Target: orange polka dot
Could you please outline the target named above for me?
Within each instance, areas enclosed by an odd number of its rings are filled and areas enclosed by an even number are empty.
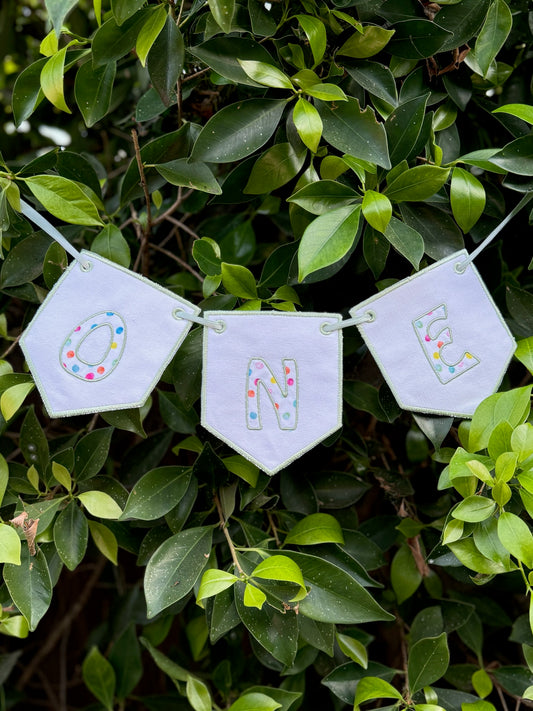
[[[289,367],[285,367],[285,373],[288,374],[291,372]]]
[[[255,397],[255,392],[253,390],[249,390],[248,392],[248,396],[251,397]]]
[[[105,368],[102,366],[101,366],[97,368],[97,372],[100,374],[104,373],[105,372]]]
[[[276,403],[275,404],[276,409],[279,409],[279,405],[280,404]]]
[[[67,355],[67,358],[73,358],[75,354],[74,351],[70,350],[71,351],[68,351],[66,355]]]

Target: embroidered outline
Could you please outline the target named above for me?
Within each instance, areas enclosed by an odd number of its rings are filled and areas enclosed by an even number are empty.
[[[246,428],[251,431],[259,431],[263,429],[261,418],[261,401],[259,393],[261,384],[269,399],[276,415],[279,429],[283,431],[292,431],[296,430],[298,423],[299,399],[299,376],[297,363],[294,358],[281,358],[282,367],[284,378],[284,388],[264,358],[258,357],[251,357],[248,362],[245,391],[246,405]],[[265,376],[270,376],[272,384],[277,387],[284,402],[289,396],[290,390],[294,384],[293,406],[295,410],[293,424],[290,420],[290,415],[286,419],[284,414],[289,414],[290,407],[281,411],[279,404],[276,400],[271,389],[262,377],[258,377],[251,387],[250,380],[253,374],[252,365],[259,362],[266,370]],[[250,409],[250,403],[253,396],[257,405],[251,413]],[[252,417],[255,413],[254,421],[258,426],[251,426]],[[294,368],[294,377],[290,377],[292,368]],[[295,381],[293,385],[288,382],[291,378]],[[282,417],[287,420],[286,424],[282,422]]]
[[[71,330],[61,347],[59,359],[63,371],[83,382],[91,383],[100,382],[110,375],[117,367],[124,352],[126,343],[127,329],[125,321],[117,311],[102,310],[79,322],[77,326]],[[90,363],[79,356],[79,350],[88,337],[98,329],[108,327],[110,331],[109,343],[103,357],[98,362]],[[69,345],[72,356],[67,355],[68,358],[76,358],[72,368],[68,368],[65,352]],[[109,359],[110,354],[115,357],[111,360],[111,365],[105,369],[103,373],[98,373],[97,369]],[[89,329],[83,327],[90,321],[96,321]],[[73,337],[76,332],[80,332],[78,338]],[[116,350],[116,353],[111,354],[111,350]],[[118,335],[116,329],[121,329]],[[98,317],[103,320],[100,323]],[[114,343],[116,348],[112,349]],[[78,370],[74,371],[75,366]]]
[[[424,353],[434,373],[442,384],[445,385],[469,371],[481,362],[479,358],[469,351],[465,351],[454,364],[447,361],[443,354],[444,349],[454,342],[451,327],[447,324],[434,335],[430,332],[434,324],[440,321],[448,321],[448,310],[446,304],[442,303],[418,317],[412,320],[412,325]],[[443,370],[441,363],[447,369]],[[435,352],[435,340],[437,350]],[[427,320],[430,315],[432,319]],[[433,351],[432,356],[429,350]]]

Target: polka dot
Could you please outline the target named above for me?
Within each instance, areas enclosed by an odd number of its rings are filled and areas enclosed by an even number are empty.
[[[113,367],[114,366],[118,363],[118,359],[114,359],[112,362]]]
[[[467,359],[472,359],[472,355],[468,353],[465,354]]]
[[[275,408],[279,410],[279,404],[277,403],[275,403]]]
[[[461,368],[464,366],[464,362],[460,362],[459,365],[460,369]]]
[[[116,329],[116,333],[119,334],[123,333],[124,329],[123,327],[119,327]]]
[[[440,350],[444,344],[444,342],[442,341],[438,341],[437,346]]]
[[[252,398],[255,397],[255,392],[253,390],[249,390],[248,393],[248,397]]]
[[[105,372],[105,368],[103,366],[99,366],[97,369],[97,373],[99,374],[103,374]]]
[[[259,361],[255,363],[255,368],[258,369],[262,369],[264,368],[264,364],[261,362]]]
[[[67,367],[66,363],[62,363],[63,367],[67,368],[65,367]]]
[[[115,349],[117,348],[117,344],[116,342],[112,342],[110,346],[111,349]]]
[[[92,329],[96,328],[98,324],[94,323],[95,324],[92,324],[90,328]]]
[[[254,420],[257,419],[257,413],[253,412],[252,411],[249,415],[250,419]]]
[[[106,312],[106,315],[109,316],[113,316],[114,314],[114,312]]]
[[[75,328],[74,331],[77,332],[81,330],[81,326],[79,326]]]
[[[271,377],[270,382],[274,384],[276,384],[276,379],[273,377]]]
[[[428,342],[431,340],[430,336],[428,335],[425,336],[425,341]]]
[[[86,374],[85,378],[88,380],[93,380],[95,376],[94,377],[94,373],[90,372]]]
[[[261,379],[257,378],[254,381],[254,385],[257,386],[260,380]]]
[[[290,414],[286,412],[283,415],[283,419],[288,420],[290,418]]]
[[[297,405],[297,401],[295,399],[293,402],[293,405],[296,409]]]
[[[294,385],[294,379],[292,378],[288,378],[287,383],[290,386]]]
[[[455,367],[451,366],[448,368],[450,373],[454,373],[455,371]]]
[[[440,358],[439,353],[435,352],[433,355],[434,359],[438,359]]]
[[[288,374],[291,372],[289,367],[285,367],[285,373]]]
[[[69,359],[74,357],[75,353],[73,350],[69,350],[66,355],[67,355],[67,359],[68,357]]]
[[[70,345],[72,341],[70,340],[72,339],[67,339],[66,343],[65,341],[65,346],[66,346]]]
[[[442,366],[441,365],[437,365],[436,364],[435,369],[437,372],[441,372],[442,368]]]
[[[417,320],[416,325],[418,328],[422,328],[423,325],[422,321],[418,321]]]
[[[77,364],[76,364],[72,366],[72,371],[75,373],[79,372],[80,368]]]
[[[252,375],[252,371],[253,370],[249,369],[248,374],[249,376]]]

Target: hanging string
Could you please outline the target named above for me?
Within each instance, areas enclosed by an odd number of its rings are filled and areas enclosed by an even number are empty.
[[[371,311],[367,311],[366,313],[359,316],[344,320],[337,323],[325,323],[320,327],[322,332],[326,334],[352,326],[356,326],[365,323],[369,323],[375,320],[375,314]]]
[[[178,308],[173,311],[174,318],[190,321],[213,329],[218,333],[222,333],[226,329],[225,323],[221,320],[216,321],[212,321],[185,311]]]
[[[455,265],[455,271],[462,274],[466,269],[489,244],[510,221],[533,197],[533,192],[527,192],[520,201],[502,221],[482,242],[466,259],[460,262]]]
[[[37,211],[23,200],[20,201],[22,214],[44,231],[57,242],[78,261],[84,271],[88,271],[91,267],[90,262],[63,237],[63,235]]]

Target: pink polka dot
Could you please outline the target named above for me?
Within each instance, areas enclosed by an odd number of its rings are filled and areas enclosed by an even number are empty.
[[[75,331],[76,332],[77,332],[81,330],[81,326],[79,326],[73,330]]]
[[[290,387],[291,386],[294,384],[294,379],[292,378],[288,378],[287,383]]]
[[[255,365],[256,369],[262,369],[264,368],[264,364],[261,362],[256,362]]]
[[[430,335],[426,335],[425,337],[425,341],[429,342],[431,340],[429,336]]]
[[[94,373],[90,372],[86,374],[85,378],[88,380],[93,380],[94,378]]]
[[[259,382],[259,378],[256,378],[254,381],[254,385],[257,386]]]

